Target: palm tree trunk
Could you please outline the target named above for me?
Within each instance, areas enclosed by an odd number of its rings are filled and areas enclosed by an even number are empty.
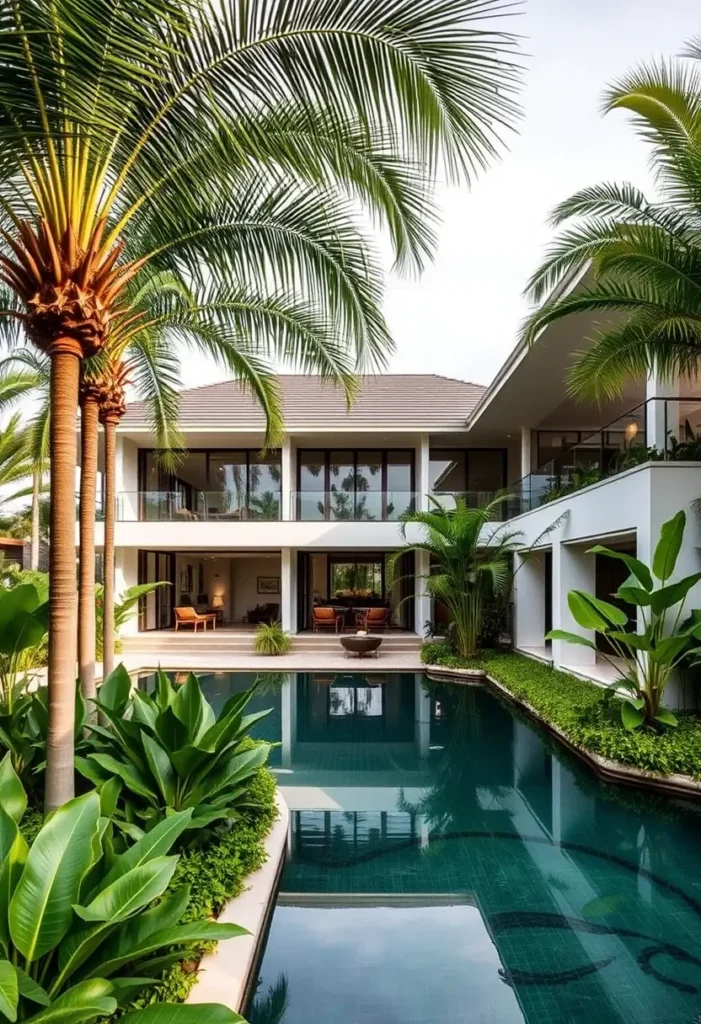
[[[80,547],[78,633],[78,657],[81,692],[87,701],[96,697],[95,674],[96,633],[95,594],[95,544],[96,484],[98,453],[98,404],[95,396],[89,393],[82,396],[81,409],[81,467],[80,490]],[[89,705],[89,710],[94,711],[93,705]]]
[[[31,514],[31,530],[30,555],[31,569],[36,571],[39,567],[40,539],[40,503],[41,481],[42,475],[40,465],[35,465],[33,472],[32,507]]]
[[[51,443],[50,508],[49,645],[48,678],[49,716],[46,758],[45,810],[49,812],[74,796],[74,751],[76,636],[76,562],[75,479],[77,449],[76,430],[81,349],[71,338],[60,338],[52,346],[50,390],[51,409],[50,438]]]
[[[115,509],[115,454],[117,417],[112,415],[103,417],[104,435],[105,508],[104,513],[104,588],[103,611],[103,674],[105,678],[114,668],[115,625],[114,618],[114,599],[115,554],[114,543]]]

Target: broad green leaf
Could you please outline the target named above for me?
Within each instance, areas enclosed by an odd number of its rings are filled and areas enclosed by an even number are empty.
[[[609,684],[607,684],[609,688],[617,690],[622,688],[634,694],[638,694],[640,691],[640,687],[635,680],[627,678],[620,678]]]
[[[88,758],[107,771],[119,777],[131,791],[150,800],[152,804],[156,802],[156,794],[148,782],[133,764],[128,762],[119,760],[110,754],[100,753],[91,753]]]
[[[592,629],[606,633],[612,626],[624,626],[628,621],[628,617],[621,609],[592,595],[580,590],[571,590],[567,598],[570,611],[577,624],[586,629]]]
[[[685,599],[692,587],[696,585],[701,579],[701,571],[679,581],[661,588],[652,594],[651,606],[654,612],[659,615],[671,608]]]
[[[114,882],[103,888],[87,907],[75,905],[74,910],[81,919],[90,922],[109,921],[122,921],[149,903],[164,892],[170,881],[177,865],[178,856],[155,858],[118,877]]]
[[[621,718],[623,726],[626,730],[631,731],[639,727],[643,722],[645,717],[643,712],[634,706],[633,702],[626,698],[621,701]]]
[[[192,820],[190,827],[194,829],[201,829],[207,827],[214,821],[227,818],[235,814],[232,807],[216,807],[206,804],[199,804],[195,815]],[[228,799],[226,803],[231,803]]]
[[[61,943],[59,947],[58,971],[52,980],[53,990],[57,991],[64,987],[66,983],[73,975],[120,924],[120,922],[93,922],[85,924],[75,923],[68,934]]]
[[[45,989],[35,981],[23,970],[19,967],[16,967],[19,994],[24,998],[40,1006],[48,1006],[50,1003],[50,999]]]
[[[641,710],[645,707],[645,702],[643,698],[626,698],[627,703],[637,710]]]
[[[212,921],[195,921],[182,925],[170,927],[154,932],[143,938],[139,944],[128,944],[118,939],[116,944],[112,941],[106,949],[98,951],[98,956],[90,965],[90,976],[108,978],[121,967],[133,961],[137,964],[150,954],[169,947],[183,945],[193,942],[218,941],[249,934],[246,930],[235,924],[222,924]]]
[[[11,757],[8,751],[0,763],[0,805],[18,824],[21,820],[27,807],[27,797],[23,786],[12,765]]]
[[[176,717],[172,707],[168,707],[157,719],[156,730],[158,737],[166,749],[172,752],[181,748],[187,744],[188,740],[188,730]]]
[[[596,646],[593,641],[586,637],[563,630],[556,629],[549,631],[545,638],[547,640],[561,640],[573,644],[585,646],[596,650]]]
[[[608,637],[637,650],[646,651],[650,650],[650,642],[647,635],[633,632],[613,631],[609,631]]]
[[[215,798],[221,790],[235,786],[242,780],[248,777],[265,764],[269,754],[270,748],[268,744],[260,744],[255,747],[240,754],[236,755],[219,767],[217,771],[208,776],[192,791],[187,800],[187,805],[196,807],[206,799]]]
[[[2,804],[0,804],[0,863],[3,863],[9,852],[15,840],[18,833],[18,826],[16,820]]]
[[[157,740],[151,737],[144,731],[142,735],[142,742],[144,751],[149,767],[164,801],[167,806],[172,806],[174,801],[176,780],[170,756]]]
[[[122,789],[122,782],[120,778],[112,776],[103,784],[98,789],[100,800],[100,812],[102,817],[112,818],[115,813],[118,799]]]
[[[156,705],[147,694],[140,690],[136,689],[133,693],[132,710],[132,720],[147,726],[155,733],[158,714],[158,709]]]
[[[7,959],[0,959],[0,1012],[12,1022],[17,1021],[17,1009],[19,998],[18,983],[17,974],[14,966]]]
[[[659,540],[654,553],[652,568],[656,577],[663,582],[669,579],[673,574],[683,538],[686,522],[685,512],[681,510],[673,518],[662,525]]]
[[[122,663],[104,680],[98,691],[97,698],[100,705],[115,712],[123,711],[130,699],[132,688],[132,679]]]
[[[657,644],[654,650],[650,652],[650,657],[655,663],[664,665],[673,663],[689,644],[689,638],[683,635],[681,636],[672,636],[661,639]]]
[[[28,856],[29,848],[27,843],[16,824],[8,815],[4,815],[6,820],[5,824],[10,823],[14,828],[14,839],[8,853],[2,859],[0,863],[0,942],[6,947],[9,940],[9,922],[8,918],[10,903]]]
[[[668,709],[660,707],[655,715],[655,719],[665,725],[670,727],[674,727],[678,726],[678,718]]]
[[[194,812],[189,809],[169,815],[141,837],[135,844],[117,857],[113,866],[105,878],[100,888],[104,888],[133,869],[168,853],[175,842],[188,826]]]
[[[99,798],[95,791],[75,799],[58,808],[46,822],[31,846],[23,872],[12,897],[9,910],[10,935],[14,944],[27,961],[32,962],[56,947],[69,929],[73,915],[72,905],[78,900],[82,878],[92,863],[92,837],[98,828]]]
[[[204,697],[199,681],[194,674],[190,673],[185,683],[179,688],[172,706],[174,716],[187,728],[189,743],[196,743],[215,722],[215,713]]]
[[[111,979],[115,996],[120,1007],[134,1000],[147,988],[159,983],[159,977],[132,977],[130,978],[117,978]]]
[[[600,545],[596,545],[587,551],[588,553],[599,554],[616,559],[624,563],[632,574],[646,591],[651,591],[654,585],[652,575],[649,568],[642,562],[638,559],[626,553],[612,550],[606,547]]]
[[[216,759],[214,751],[201,750],[199,746],[189,744],[181,749],[173,752],[170,756],[171,761],[181,779],[185,779],[208,761],[214,766]]]
[[[117,1002],[111,994],[113,990],[112,984],[104,979],[92,979],[78,983],[54,999],[52,1003],[28,1019],[26,1024],[82,1024],[96,1017],[108,1016],[117,1009]]]
[[[652,594],[643,588],[629,585],[629,583],[625,583],[617,589],[615,596],[620,600],[637,607],[648,607],[652,602]]]
[[[80,774],[99,788],[106,784],[115,777],[113,773],[102,768],[92,760],[77,755],[74,760],[75,767]]]
[[[232,1010],[220,1004],[184,1004],[154,1003],[143,1009],[130,1012],[122,1018],[124,1024],[246,1024],[245,1019]]]
[[[168,707],[170,707],[175,699],[176,692],[165,672],[159,667],[157,674],[157,678],[155,696],[156,702],[161,713],[164,713]]]

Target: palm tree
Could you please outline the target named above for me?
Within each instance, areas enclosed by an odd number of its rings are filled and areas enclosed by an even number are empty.
[[[400,267],[420,266],[434,245],[427,190],[441,166],[454,181],[484,166],[500,148],[500,132],[516,116],[513,93],[518,81],[512,36],[479,25],[480,19],[502,13],[503,0],[380,0],[372,5],[318,0],[200,3],[183,0],[140,0],[116,6],[111,0],[12,0],[1,21],[0,98],[1,277],[18,301],[3,312],[20,317],[25,334],[51,361],[51,523],[49,687],[51,718],[48,735],[46,807],[50,809],[72,795],[76,588],[73,499],[80,364],[101,351],[117,317],[128,316],[124,291],[145,264],[230,286],[229,318],[260,330],[259,310],[275,297],[278,330],[269,346],[289,355],[322,350],[336,377],[349,375],[358,355],[361,366],[381,362],[390,340],[379,309],[381,270],[354,221],[354,201],[360,200],[389,228]],[[275,385],[250,344],[248,360],[233,352],[229,364],[271,411],[277,400]]]
[[[32,467],[29,457],[28,440],[26,431],[21,422],[21,414],[16,411],[0,431],[0,493],[4,492],[8,485],[26,479],[31,475]],[[15,496],[4,493],[0,500],[0,507]]]
[[[631,113],[636,131],[650,147],[659,199],[651,201],[631,183],[604,183],[578,192],[555,208],[551,219],[555,226],[577,217],[581,221],[558,236],[527,287],[533,300],[545,303],[528,318],[522,334],[530,344],[549,323],[573,314],[592,312],[603,315],[604,325],[596,328],[591,348],[582,354],[568,376],[570,392],[581,398],[611,398],[621,393],[629,377],[643,378],[654,370],[664,379],[697,372],[701,357],[701,79],[698,68],[674,61],[649,64],[632,71],[605,93],[605,111],[622,109]],[[588,262],[593,281],[589,287],[574,291],[557,287]],[[701,41],[689,45],[687,56],[701,61]]]
[[[505,599],[509,592],[513,578],[512,557],[521,533],[494,527],[492,535],[485,544],[483,530],[500,518],[504,498],[499,498],[480,508],[470,508],[462,497],[457,497],[455,509],[446,509],[434,498],[430,499],[434,507],[427,511],[414,511],[407,513],[402,522],[402,532],[406,537],[406,524],[411,523],[422,525],[425,541],[408,544],[393,554],[388,562],[391,574],[405,553],[423,551],[430,555],[430,572],[415,578],[422,579],[428,596],[444,605],[451,614],[455,646],[460,657],[473,658],[477,652],[483,611],[490,601]]]
[[[29,452],[32,462],[32,493],[30,535],[30,563],[33,570],[38,570],[41,527],[41,499],[43,478],[48,458],[48,361],[39,354],[23,348],[0,363],[0,411],[9,408],[22,398],[39,398],[39,409],[31,421],[27,433]]]

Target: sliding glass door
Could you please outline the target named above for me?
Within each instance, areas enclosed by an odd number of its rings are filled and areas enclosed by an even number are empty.
[[[140,632],[150,630],[169,629],[174,625],[175,553],[139,550],[138,555],[138,581],[140,585],[148,583],[164,582],[170,585],[157,588],[140,598],[138,610],[138,627]]]

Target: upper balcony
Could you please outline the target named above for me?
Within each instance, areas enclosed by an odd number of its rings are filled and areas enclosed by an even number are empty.
[[[186,491],[131,491],[121,492],[117,495],[116,518],[118,522],[200,522],[277,521],[281,519],[282,503],[280,489],[267,491],[246,497],[235,491],[198,491],[191,488]]]
[[[505,518],[513,518],[612,478],[643,464],[670,463],[701,463],[701,398],[674,398],[651,398],[574,444],[562,444],[557,454],[511,488],[505,500]]]

